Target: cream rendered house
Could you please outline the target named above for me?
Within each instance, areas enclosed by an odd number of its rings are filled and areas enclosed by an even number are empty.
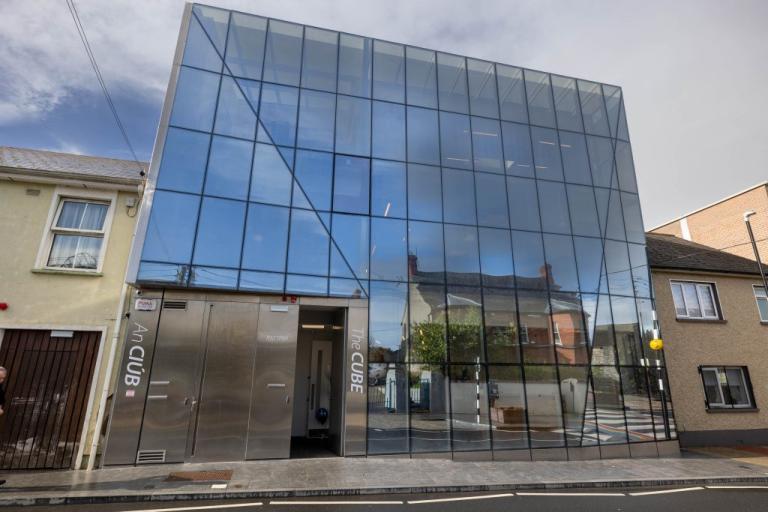
[[[107,403],[126,290],[124,278],[139,200],[144,163],[0,146],[0,255],[4,263],[0,269],[0,364],[8,369],[5,415],[0,416],[0,469],[67,468],[92,467]]]

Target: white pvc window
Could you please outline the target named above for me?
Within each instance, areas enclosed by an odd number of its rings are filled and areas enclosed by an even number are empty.
[[[719,319],[720,316],[713,283],[702,283],[678,281],[671,281],[671,287],[677,318],[698,319]]]
[[[747,375],[746,367],[702,367],[701,372],[708,408],[754,408],[752,394]]]
[[[52,240],[47,258],[46,266],[56,268],[96,270],[98,268],[105,234],[105,222],[109,209],[110,203],[66,198],[62,198],[59,203],[51,229]]]
[[[768,296],[766,295],[766,291],[764,287],[760,286],[753,285],[753,289],[757,305],[759,312],[761,322],[768,322]]]

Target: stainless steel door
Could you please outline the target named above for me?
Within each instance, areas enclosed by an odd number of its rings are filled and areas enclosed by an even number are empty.
[[[293,394],[299,311],[298,305],[269,304],[261,304],[260,309],[257,342],[257,354],[253,378],[252,403],[248,433],[247,459],[287,458],[290,456],[290,444],[293,408],[292,402]]]
[[[258,303],[212,302],[207,304],[208,318],[206,329],[206,345],[196,422],[191,437],[191,451],[189,460],[197,462],[243,460],[245,456],[254,357],[256,353],[256,338],[258,322]]]
[[[307,436],[318,435],[325,435],[330,425],[331,413],[330,401],[331,397],[331,383],[333,359],[332,354],[332,340],[312,340],[308,397],[307,426]],[[318,416],[317,411],[324,408],[326,412],[325,418]]]
[[[153,359],[137,460],[172,462],[182,462],[185,457],[191,412],[196,398],[199,381],[198,367],[202,351],[201,333],[204,317],[204,301],[166,300],[162,305],[155,352]]]

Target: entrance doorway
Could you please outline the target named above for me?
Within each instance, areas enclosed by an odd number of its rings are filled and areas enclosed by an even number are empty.
[[[345,309],[324,307],[301,307],[299,315],[299,326],[296,352],[293,415],[291,434],[291,458],[309,458],[342,456],[342,402],[343,380],[342,372],[344,356]]]

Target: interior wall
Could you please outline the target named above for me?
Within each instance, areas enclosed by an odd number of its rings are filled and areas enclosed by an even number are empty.
[[[346,310],[338,310],[334,315],[333,324],[344,326],[344,330],[339,330],[333,331],[333,368],[331,402],[331,408],[329,434],[332,449],[338,454],[342,455],[342,437],[341,437],[343,418],[343,400],[344,378],[343,367],[345,359],[344,348],[344,343],[346,327]]]

